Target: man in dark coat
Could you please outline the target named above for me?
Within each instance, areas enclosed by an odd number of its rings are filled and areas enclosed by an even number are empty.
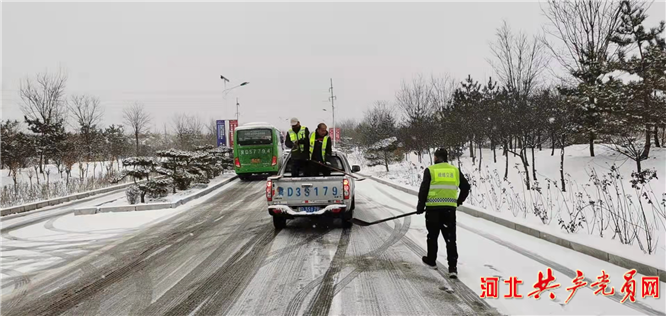
[[[427,240],[427,256],[422,257],[422,262],[431,267],[436,268],[436,263],[438,247],[438,237],[441,230],[446,245],[449,274],[450,278],[457,278],[457,261],[458,257],[456,239],[456,208],[464,202],[469,194],[471,188],[467,180],[459,169],[448,163],[448,156],[445,149],[441,148],[435,152],[435,164],[427,168],[424,173],[418,196],[417,214],[426,213],[426,227],[428,231]]]
[[[331,174],[331,169],[319,164],[331,165],[332,153],[332,143],[329,137],[326,124],[320,123],[314,133],[310,135],[310,157],[311,175],[316,176],[320,174],[327,176]]]
[[[300,126],[300,121],[296,118],[292,118],[290,122],[292,127],[288,132],[286,136],[285,143],[286,146],[291,149],[291,160],[292,164],[291,169],[291,173],[292,177],[298,177],[300,172],[307,173],[307,161],[309,160],[310,152],[310,134],[308,128]]]

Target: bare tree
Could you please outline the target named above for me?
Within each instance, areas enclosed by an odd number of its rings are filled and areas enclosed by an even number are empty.
[[[61,131],[63,122],[66,116],[65,95],[65,89],[67,77],[61,72],[50,74],[46,72],[38,74],[34,79],[27,78],[21,84],[19,91],[22,102],[20,106],[30,130],[40,136],[37,144],[39,155],[39,172],[43,174],[44,155],[51,151],[51,147],[55,145],[57,141],[53,136]]]
[[[27,78],[22,82],[19,90],[20,96],[23,102],[19,106],[26,117],[32,120],[39,120],[46,124],[52,123],[53,121],[64,119],[66,114],[65,99],[65,95],[64,91],[66,86],[67,76],[61,72],[50,74],[45,72],[37,75],[34,80]]]
[[[151,120],[151,116],[145,111],[145,107],[141,104],[137,102],[127,107],[123,111],[123,116],[124,122],[130,129],[135,138],[136,152],[136,156],[139,156],[139,136],[144,133],[148,130],[148,125]]]
[[[187,114],[175,114],[173,118],[173,126],[175,133],[176,140],[177,140],[179,149],[186,150],[190,150],[201,145],[205,142],[203,133],[204,125],[199,117],[186,115]]]
[[[70,98],[67,104],[70,111],[76,120],[80,127],[88,127],[95,126],[100,123],[105,111],[101,106],[99,98],[87,95],[75,95]]]
[[[430,85],[431,99],[434,108],[438,111],[447,106],[453,99],[453,95],[455,91],[456,82],[454,78],[447,74],[441,77],[431,76]]]
[[[210,119],[210,120],[206,126],[206,133],[207,131],[206,138],[206,143],[215,146],[217,145],[217,123],[215,119]]]
[[[96,125],[100,123],[105,110],[101,107],[99,99],[96,97],[85,95],[76,95],[71,97],[68,103],[68,108],[77,122],[79,130],[81,135],[80,140],[81,144],[85,146],[86,158],[86,163],[89,163],[100,146],[99,138],[103,135]]]
[[[525,34],[521,32],[515,35],[505,20],[502,26],[496,29],[496,41],[489,45],[495,60],[487,60],[494,69],[500,82],[510,91],[520,98],[524,98],[530,95],[540,82],[541,76],[549,63],[544,42],[535,36],[531,39]]]
[[[432,86],[428,84],[421,74],[412,79],[410,84],[403,82],[401,88],[396,94],[396,100],[398,107],[402,109],[405,119],[403,130],[409,135],[403,139],[406,149],[416,151],[420,159],[425,150],[430,154],[430,148],[435,144],[435,139],[431,137],[434,126],[434,117],[435,109],[434,95]]]
[[[553,38],[553,42],[543,41],[555,58],[583,88],[591,90],[599,84],[599,77],[605,73],[608,65],[616,54],[613,50],[617,49],[617,45],[612,45],[612,38],[621,22],[621,11],[620,1],[614,0],[606,1],[596,0],[574,1],[561,1],[549,0],[549,6],[542,11],[551,23],[544,31]],[[594,141],[597,136],[597,131],[600,127],[599,108],[596,103],[594,95],[587,93],[588,101],[580,110],[578,117],[589,137],[590,155],[594,157]],[[554,45],[556,41],[561,45]]]

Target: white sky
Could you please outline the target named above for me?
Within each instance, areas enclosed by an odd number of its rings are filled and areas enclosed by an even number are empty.
[[[241,124],[251,121],[269,122],[283,129],[289,128],[288,118],[295,116],[312,129],[322,119],[330,125],[329,79],[333,78],[336,97],[336,120],[362,117],[363,112],[377,100],[393,101],[402,80],[409,80],[415,74],[450,74],[459,81],[469,74],[484,84],[493,73],[486,60],[490,55],[488,42],[494,39],[495,30],[505,18],[513,29],[536,35],[546,22],[538,2],[394,3],[163,3],[2,3],[2,119],[20,119],[18,87],[21,79],[45,70],[54,71],[61,67],[68,75],[67,94],[85,93],[98,96],[105,108],[104,125],[122,123],[122,108],[134,101],[142,102],[153,115],[153,124],[160,132],[176,113],[197,115],[204,120],[235,117],[235,97],[241,102]],[[654,2],[648,13],[650,27],[665,19],[665,1]],[[251,84],[234,90],[223,100],[224,84],[219,75],[230,78],[229,88],[247,80]]]

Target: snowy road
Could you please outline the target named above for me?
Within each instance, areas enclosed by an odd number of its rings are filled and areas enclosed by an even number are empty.
[[[563,303],[571,278],[567,274],[578,269],[585,270],[587,279],[594,279],[599,270],[604,269],[615,279],[622,277],[623,269],[463,214],[458,216],[458,232],[460,281],[451,281],[443,276],[445,258],[442,244],[439,271],[428,269],[419,262],[425,247],[425,226],[423,216],[407,217],[374,226],[342,229],[339,224],[312,226],[313,222],[302,219],[288,222],[287,229],[276,232],[265,209],[264,182],[236,182],[191,209],[176,211],[166,220],[146,219],[120,236],[109,237],[104,229],[95,229],[102,238],[80,238],[81,229],[68,239],[74,249],[78,239],[85,254],[60,260],[60,267],[37,280],[21,279],[21,274],[11,276],[15,292],[2,296],[3,315],[221,315],[298,315],[303,314],[330,315],[476,315],[504,313],[539,314],[664,314],[664,300],[643,300],[638,297],[636,303],[619,304],[615,297],[594,296],[591,290],[580,290],[568,305]],[[538,271],[553,268],[562,287],[555,290],[558,299],[479,299],[479,277],[496,275],[505,280],[514,275],[526,281],[518,291],[526,297]],[[356,218],[371,220],[412,211],[415,197],[371,181],[358,182]],[[34,224],[63,230],[60,221],[49,218]],[[22,227],[14,231],[3,231],[3,237],[18,238],[30,227]],[[50,235],[43,235],[39,242],[47,241]],[[613,283],[618,292],[621,284]]]

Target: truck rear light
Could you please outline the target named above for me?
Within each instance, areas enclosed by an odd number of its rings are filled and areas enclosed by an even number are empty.
[[[274,156],[272,158],[271,166],[273,166],[277,165],[277,158],[278,157]]]
[[[241,166],[238,156],[237,158],[236,156],[235,161],[235,166],[238,168],[242,167]]]
[[[349,181],[348,179],[344,179],[343,181],[343,185],[344,199],[346,200],[350,198],[350,190]]]
[[[281,212],[281,209],[273,209],[273,213],[276,214],[281,214],[282,210]]]
[[[337,213],[341,212],[341,208],[333,208],[335,209],[331,209],[332,213]]]
[[[266,186],[266,196],[268,201],[272,201],[273,192],[272,191],[272,180],[268,180]]]

